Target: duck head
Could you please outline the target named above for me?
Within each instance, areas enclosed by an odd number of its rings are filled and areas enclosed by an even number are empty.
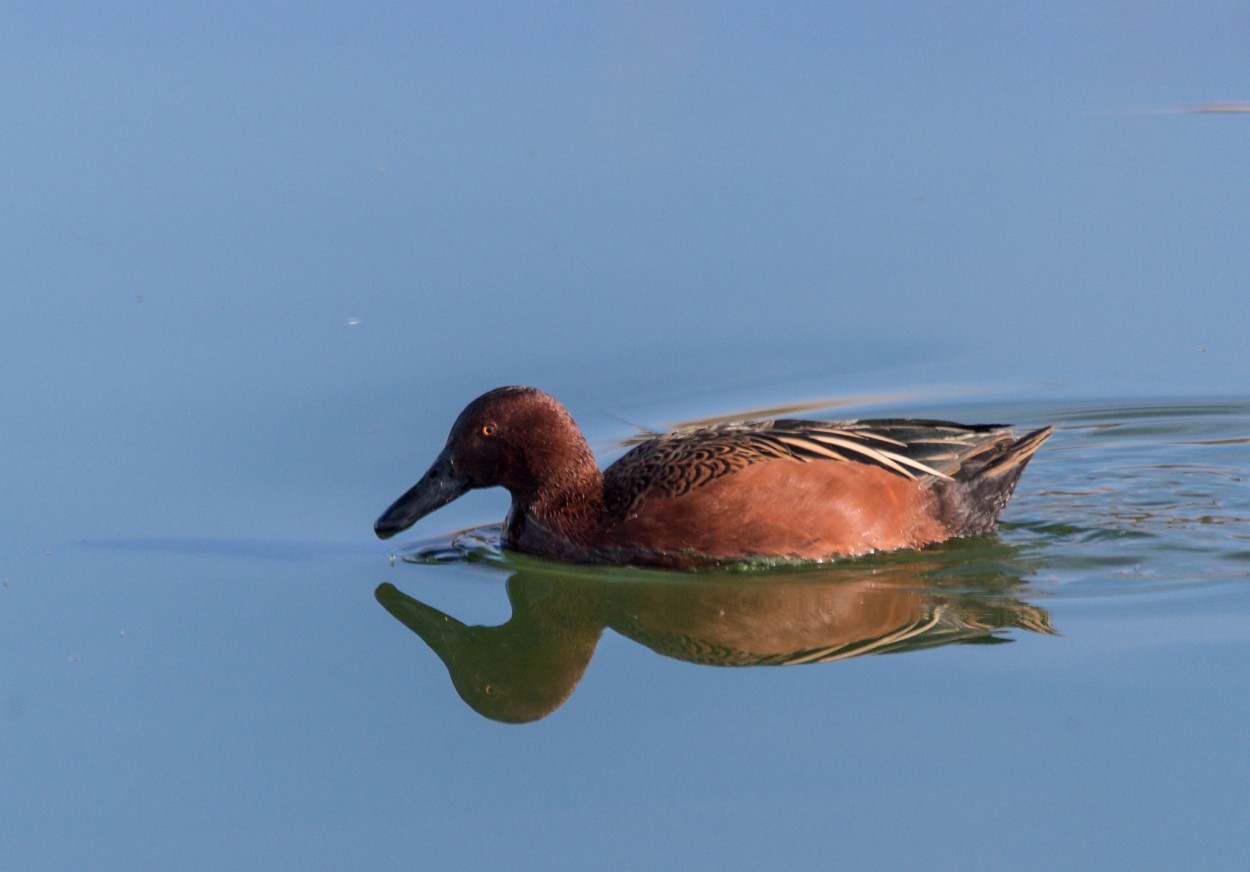
[[[534,388],[515,386],[493,389],[474,400],[461,412],[450,432],[445,446],[423,477],[384,512],[373,525],[378,538],[387,539],[472,489],[503,485],[511,493],[514,505],[526,505],[547,489],[558,488],[577,471],[597,471],[591,451],[568,411],[557,400]]]

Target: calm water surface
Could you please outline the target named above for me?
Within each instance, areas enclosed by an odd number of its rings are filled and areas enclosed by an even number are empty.
[[[16,0],[0,16],[0,110],[5,120],[0,217],[0,870],[547,869],[1250,869],[1250,346],[1250,113],[1189,110],[1250,100],[1245,5],[980,4],[384,4],[55,6]],[[559,566],[500,552],[490,530],[507,508],[503,492],[470,493],[392,544],[375,540],[371,521],[427,467],[464,403],[510,382],[539,386],[568,404],[604,463],[641,431],[730,414],[915,415],[1058,429],[1028,468],[995,536],[814,567],[692,575]]]
[[[6,806],[11,829],[10,850],[24,867],[261,867],[264,856],[324,869],[357,862],[538,866],[553,862],[616,868],[642,863],[708,868],[765,866],[779,852],[800,868],[825,868],[830,850],[854,865],[1111,866],[1236,868],[1246,856],[1250,780],[1244,730],[1250,710],[1250,504],[1242,452],[1250,433],[1250,399],[1044,402],[1034,406],[943,400],[914,405],[920,414],[1060,427],[1029,468],[997,534],[923,550],[802,567],[692,574],[564,566],[499,551],[497,525],[398,545],[242,539],[104,537],[51,549],[3,588],[14,672],[1,700],[6,736],[22,753],[5,764],[22,797]],[[619,420],[596,435],[605,458],[635,432]],[[503,493],[456,511],[484,523],[503,511]],[[849,400],[837,414],[893,414],[899,403]],[[74,844],[52,838],[52,823],[73,822]],[[414,470],[439,444],[412,446]]]

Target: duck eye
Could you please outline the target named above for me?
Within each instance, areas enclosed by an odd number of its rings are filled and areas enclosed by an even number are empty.
[[[491,437],[496,433],[496,428],[494,424],[485,424],[480,429],[480,434],[484,437]]]

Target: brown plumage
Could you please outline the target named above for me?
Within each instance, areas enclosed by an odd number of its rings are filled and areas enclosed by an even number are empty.
[[[726,424],[666,434],[641,443],[601,473],[586,442],[567,410],[551,397],[532,388],[510,387],[490,391],[472,402],[457,419],[445,447],[426,476],[378,519],[374,531],[386,539],[471,488],[500,485],[511,491],[512,505],[505,528],[505,545],[556,559],[687,568],[763,558],[816,560],[880,550],[912,548],[991,530],[1029,459],[1051,432],[1047,427],[1018,438],[1005,426],[897,419],[834,422],[785,419]]]

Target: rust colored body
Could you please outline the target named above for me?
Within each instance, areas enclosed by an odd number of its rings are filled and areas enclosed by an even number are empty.
[[[791,420],[745,422],[680,431],[643,442],[601,473],[570,413],[553,398],[532,388],[510,387],[491,391],[471,403],[457,419],[445,447],[425,476],[378,519],[374,530],[385,539],[473,487],[502,486],[509,490],[513,501],[503,536],[505,544],[518,550],[563,560],[690,568],[760,558],[821,559],[922,546],[991,530],[1029,459],[1051,432],[1047,427],[1018,438],[1005,426],[899,419],[838,422]]]

